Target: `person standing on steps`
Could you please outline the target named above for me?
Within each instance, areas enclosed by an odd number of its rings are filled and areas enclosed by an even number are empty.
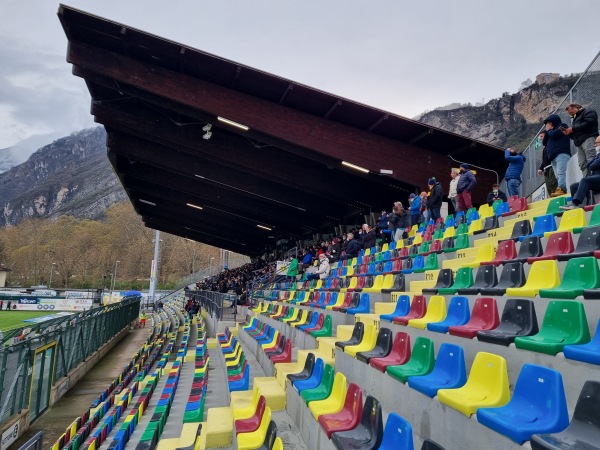
[[[566,182],[566,171],[568,162],[571,156],[570,143],[568,136],[564,134],[562,130],[566,130],[568,126],[562,122],[561,118],[556,114],[552,114],[544,120],[546,131],[542,144],[546,147],[547,154],[557,179],[558,188],[549,196],[553,197],[558,197],[567,193]]]

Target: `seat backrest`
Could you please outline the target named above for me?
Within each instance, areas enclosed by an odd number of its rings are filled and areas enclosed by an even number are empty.
[[[514,224],[511,236],[511,239],[516,239],[522,236],[526,236],[530,235],[532,231],[531,226],[529,219],[523,219],[525,220],[518,221]]]
[[[420,269],[424,268],[425,259],[424,256],[420,255],[419,255],[415,257],[412,266],[412,270]]]
[[[543,236],[545,232],[549,232],[556,231],[557,228],[554,214],[545,214],[547,215],[538,216],[534,218],[534,226],[532,232],[533,235]]]
[[[472,268],[468,267],[462,267],[457,270],[453,285],[451,286],[454,288],[467,288],[473,285],[473,277]]]
[[[429,250],[429,251],[433,253],[437,253],[441,251],[442,249],[442,242],[440,238],[435,238],[434,236],[434,239],[431,244]]]
[[[350,383],[347,390],[344,405],[342,410],[349,414],[353,417],[355,417],[357,422],[362,415],[363,404],[362,397],[362,389],[358,385],[354,383]]]
[[[454,226],[450,226],[452,227],[448,227],[444,230],[443,237],[445,239],[451,237],[453,238],[454,237],[456,233],[455,234],[456,228],[455,230]]]
[[[517,325],[522,330],[529,330],[529,334],[536,334],[538,331],[538,325],[537,318],[533,301],[526,299],[513,299],[511,298],[506,301],[502,314],[501,323],[507,323]]]
[[[581,342],[586,342],[590,340],[589,328],[584,307],[580,301],[552,301],[548,303],[541,329],[539,334],[550,337],[554,336],[565,339],[572,337],[581,337]]]
[[[446,216],[445,222],[445,226],[448,227],[453,227],[455,222],[454,221],[455,219],[453,214],[448,214],[450,215]]]
[[[468,225],[465,223],[463,223],[457,226],[455,233],[455,236],[464,234],[468,233]]]
[[[392,346],[392,353],[402,359],[403,356],[407,361],[411,354],[411,339],[409,334],[405,332],[400,331],[395,334],[394,340]]]
[[[379,448],[383,435],[383,431],[382,408],[380,402],[372,396],[368,395],[365,401],[365,404],[363,408],[363,413],[361,419],[361,423],[366,429],[372,437],[372,441],[376,444],[371,448]]]
[[[277,437],[277,428],[276,423],[272,420],[271,420],[267,429],[266,434],[263,445],[265,448],[274,450],[274,447],[275,441]]]
[[[558,286],[560,282],[560,279],[557,262],[556,260],[543,260],[539,261],[535,261],[532,265],[526,281],[525,286],[535,289],[539,288],[544,289],[550,289]]]
[[[494,204],[495,208],[495,214],[496,216],[500,216],[510,210],[507,202],[502,202],[501,200],[497,200]]]
[[[435,358],[434,353],[434,344],[432,340],[428,338],[420,336],[415,341],[413,346],[410,360],[418,361],[424,366],[431,366]]]
[[[326,333],[331,333],[332,331],[332,316],[330,315],[325,315],[324,324],[323,322],[323,327],[321,328],[321,332],[323,333],[328,332]]]
[[[558,231],[570,231],[577,227],[585,227],[587,224],[587,220],[584,208],[576,208],[574,209],[565,211],[563,214],[558,227]]]
[[[401,260],[403,261],[402,265],[402,269],[405,270],[410,270],[412,267],[413,263],[413,259],[409,258],[405,258],[407,259]]]
[[[543,255],[543,249],[540,236],[536,235],[531,235],[523,239],[520,246],[517,258],[520,259],[526,259],[530,257],[537,257]]]
[[[444,320],[447,312],[446,307],[445,297],[440,295],[434,295],[430,297],[429,302],[427,308],[427,316],[438,317],[442,317],[436,320]]]
[[[600,382],[587,380],[584,385],[579,396],[575,409],[573,417],[573,421],[590,424],[600,430]]]
[[[331,392],[331,389],[333,385],[335,374],[335,370],[333,366],[329,364],[326,364],[323,370],[323,374],[319,386],[325,387],[328,392]]]
[[[574,289],[594,289],[600,287],[600,271],[597,260],[593,255],[588,257],[572,258],[567,262],[559,288]]]
[[[523,263],[519,262],[514,262],[505,264],[501,272],[497,286],[502,286],[503,288],[510,287],[521,287],[526,283],[526,278],[524,270]]]
[[[446,449],[437,443],[429,439],[425,439],[427,440],[424,440],[422,446],[421,445],[421,450],[444,450]]]
[[[364,324],[361,322],[355,322],[353,330],[351,340],[357,340],[359,343],[362,339],[364,334]]]
[[[340,405],[344,403],[346,394],[347,386],[347,380],[345,375],[340,372],[336,372],[335,374],[331,391],[329,398],[331,400],[335,400],[336,404]]]
[[[478,268],[473,285],[479,287],[491,287],[495,286],[498,282],[496,267],[493,265],[483,265]],[[511,240],[507,242],[512,242]]]
[[[454,250],[457,250],[469,248],[469,235],[467,234],[461,234],[456,237],[454,243]]]
[[[600,250],[600,226],[595,227],[587,227],[583,229],[580,235],[575,249],[575,253],[583,252],[588,251]]]
[[[484,219],[483,226],[482,228],[487,231],[490,230],[494,229],[499,227],[499,221],[497,216],[492,213],[492,215],[488,216]]]
[[[378,449],[385,450],[399,449],[412,450],[414,447],[412,432],[413,434],[412,427],[408,421],[396,413],[390,413],[388,416],[385,428],[383,432],[383,437],[381,445]]]
[[[422,317],[426,312],[426,301],[425,296],[421,295],[415,295],[411,303],[410,308],[409,314],[414,315],[415,313],[417,317]]]
[[[405,279],[404,274],[399,273],[401,274],[394,274],[393,277],[393,285],[390,287],[396,290],[401,291],[405,290]]]
[[[448,236],[450,237],[444,237],[443,241],[442,242],[441,248],[443,251],[449,249],[454,248],[454,237],[452,236]]]
[[[440,269],[435,287],[436,288],[447,288],[453,285],[454,281],[454,275],[452,269]]]
[[[561,254],[568,254],[574,252],[574,245],[571,232],[565,231],[551,234],[547,241],[545,250],[542,256],[549,256],[554,257]]]
[[[562,212],[562,211],[559,206],[565,206],[566,204],[566,197],[564,196],[563,196],[551,199],[546,210],[546,214],[556,214]]]
[[[403,294],[398,297],[396,306],[393,315],[398,316],[402,316],[407,315],[410,309],[410,297],[407,295]]]
[[[363,338],[361,339],[361,343],[373,342],[376,340],[377,330],[375,326],[375,325],[370,324],[366,324],[364,328],[365,332],[364,330]]]
[[[355,292],[353,293],[352,294],[352,301],[349,307],[350,308],[357,308],[360,302],[360,293]]]
[[[465,388],[481,393],[489,393],[494,392],[505,396],[508,402],[509,397],[509,384],[506,359],[498,355],[485,352],[479,352],[475,356]]]
[[[466,382],[467,377],[466,370],[466,366],[463,348],[455,344],[443,343],[440,347],[437,355],[434,370],[436,372],[443,372],[449,375],[453,380]]]
[[[557,427],[561,425],[563,429],[567,427],[569,422],[569,416],[563,382],[560,372],[544,367],[531,364],[524,364],[520,372],[516,382],[511,402],[521,400],[523,403],[518,402],[514,405],[519,406],[524,404],[533,406],[539,412],[548,418],[552,417],[556,418]]]
[[[467,323],[470,318],[470,314],[469,303],[467,298],[462,296],[455,296],[451,298],[447,313],[447,320],[453,319],[452,320],[453,323]]]
[[[489,325],[496,324],[496,327],[499,322],[499,318],[497,306],[495,299],[490,297],[481,297],[476,299],[471,315],[470,323],[473,322],[481,323]]]

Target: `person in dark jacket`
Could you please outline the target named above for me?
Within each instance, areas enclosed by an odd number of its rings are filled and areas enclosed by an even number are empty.
[[[367,224],[363,224],[363,225],[359,234],[362,242],[362,248],[367,249],[375,246],[377,238],[376,232],[374,228]]]
[[[458,210],[466,213],[469,208],[472,208],[471,194],[472,190],[476,184],[476,179],[474,175],[470,170],[466,163],[462,163],[460,166],[460,176],[459,181],[457,185],[457,198]]]
[[[440,183],[434,178],[430,178],[428,181],[430,192],[428,203],[429,213],[430,213],[429,220],[438,221],[436,220],[441,217],[440,209],[441,211],[443,193],[443,189]]]
[[[559,207],[564,210],[568,210],[581,207],[590,190],[595,191],[600,191],[600,137],[595,137],[595,158],[589,161],[586,166],[587,171],[589,174],[581,179],[578,183],[571,184],[570,189],[572,197],[572,201],[565,206]]]
[[[413,193],[409,194],[410,211],[411,221],[410,226],[418,225],[421,215],[421,197]]]
[[[521,174],[523,170],[526,159],[526,157],[518,151],[511,148],[505,149],[505,159],[509,164],[509,165],[505,173],[505,178],[507,185],[508,196],[520,196]]]
[[[569,137],[563,133],[561,129],[567,129],[567,125],[563,123],[560,117],[553,113],[544,120],[546,133],[542,144],[546,146],[546,150],[554,172],[557,178],[558,188],[551,194],[551,198],[567,194],[566,185],[566,170],[568,162],[571,156]]]
[[[573,103],[566,107],[567,113],[573,118],[572,125],[563,130],[564,134],[569,136],[574,142],[574,144],[577,148],[578,164],[582,171],[584,177],[588,175],[588,164],[589,160],[594,159],[596,154],[594,146],[595,138],[599,135],[598,128],[599,128],[597,112],[593,109],[589,108],[585,108],[581,105]]]
[[[350,259],[358,256],[358,254],[361,248],[361,244],[358,240],[354,239],[354,233],[347,233],[347,243],[346,247],[345,254],[340,257],[340,260]]]
[[[539,168],[537,172],[538,176],[544,175],[545,182],[548,195],[554,192],[558,186],[556,178],[549,159],[548,158],[546,147],[542,145],[542,160]],[[545,134],[545,131],[541,131],[539,135],[540,142],[543,142]]]
[[[493,205],[494,201],[499,200],[501,200],[505,202],[507,201],[507,197],[505,193],[499,189],[499,185],[495,183],[492,187],[492,191],[489,192],[487,196],[487,202],[489,206]]]

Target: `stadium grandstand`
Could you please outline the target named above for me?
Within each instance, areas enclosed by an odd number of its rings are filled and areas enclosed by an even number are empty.
[[[266,275],[250,284],[245,307],[236,306],[236,297],[206,290],[210,283],[165,295],[163,306],[148,313],[147,339],[116,378],[45,447],[53,450],[112,449],[160,450],[225,448],[238,449],[421,449],[425,450],[502,449],[600,449],[600,303],[600,204],[565,210],[567,195],[535,201],[517,196],[487,204],[483,189],[473,195],[478,207],[406,228],[406,237],[365,248],[355,257],[333,262],[329,275],[315,280]],[[67,58],[75,75],[84,79],[92,97],[92,114],[108,131],[108,156],[134,206],[147,226],[259,259],[281,242],[300,242],[341,232],[370,220],[380,206],[404,201],[432,175],[443,181],[458,161],[485,168],[477,173],[481,184],[491,186],[507,166],[500,149],[348,100],[62,5],[57,12],[68,40]],[[222,308],[241,312],[241,320],[223,321]],[[203,306],[199,314],[185,312],[195,299]]]

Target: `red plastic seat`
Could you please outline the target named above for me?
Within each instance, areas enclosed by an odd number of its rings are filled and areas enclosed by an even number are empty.
[[[434,240],[433,240],[429,248],[428,252],[423,253],[424,256],[428,255],[431,253],[441,253],[442,251],[441,245],[442,241],[438,239]]]
[[[483,297],[477,299],[474,304],[470,319],[467,324],[460,326],[450,326],[448,330],[449,334],[467,338],[474,338],[477,334],[478,331],[487,330],[491,330],[497,328],[499,324],[499,315],[495,298]]]
[[[238,374],[232,375],[228,375],[227,378],[228,378],[228,382],[237,381],[241,380],[244,377],[245,371],[249,369],[247,361],[244,361],[242,368]]]
[[[353,383],[349,383],[343,408],[339,413],[333,414],[326,414],[319,416],[318,420],[330,439],[333,432],[350,430],[355,428],[358,424],[362,415],[363,404],[362,399],[362,391],[360,387]]]
[[[325,314],[319,314],[316,325],[313,327],[308,328],[304,329],[305,334],[310,334],[311,331],[314,331],[321,330],[324,324],[324,322]]]
[[[495,258],[490,261],[481,262],[480,265],[493,265],[497,267],[507,260],[513,260],[517,258],[517,254],[515,242],[509,239],[499,243],[497,248]]]
[[[258,428],[262,419],[265,410],[266,404],[266,399],[262,394],[259,398],[256,410],[254,414],[250,417],[246,419],[239,419],[235,421],[235,427],[236,435],[240,433],[246,433],[256,431]]]
[[[355,288],[349,289],[347,290],[350,292],[356,292],[363,291],[361,290],[365,287],[366,277],[367,276],[358,276],[357,279],[357,283]]]
[[[352,302],[352,293],[348,293],[348,291],[345,295],[344,299],[344,303],[340,306],[331,308],[335,311],[340,311],[341,308],[348,308]]]
[[[422,318],[425,314],[427,310],[426,301],[425,296],[421,295],[414,295],[408,314],[406,316],[398,317],[394,317],[393,322],[394,323],[402,325],[407,325],[409,320]]]
[[[404,332],[397,332],[394,338],[391,351],[387,356],[378,358],[370,358],[369,364],[374,368],[382,372],[385,372],[387,367],[391,365],[401,365],[406,363],[410,359],[411,353],[410,335]]]
[[[398,256],[399,259],[405,259],[408,257],[409,253],[409,247],[405,246],[400,249]]]
[[[558,255],[563,254],[568,254],[574,252],[574,245],[571,232],[566,231],[552,234],[548,239],[545,250],[542,256],[536,257],[531,257],[526,260],[530,264],[536,261],[544,260],[557,259]]]
[[[508,200],[509,211],[502,214],[502,217],[505,217],[513,215],[519,212],[527,210],[528,206],[526,198],[515,196],[510,196]]]
[[[292,341],[291,339],[287,339],[284,346],[283,351],[281,354],[276,354],[270,357],[271,361],[273,364],[286,362],[291,362],[292,352]]]

